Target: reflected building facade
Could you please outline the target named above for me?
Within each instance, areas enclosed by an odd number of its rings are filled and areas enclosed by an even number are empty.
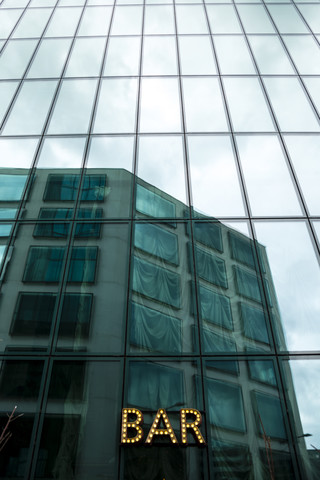
[[[16,404],[21,415],[8,426],[12,436],[0,452],[0,476],[4,479],[116,480],[315,479],[319,477],[320,432],[318,427],[319,305],[319,203],[317,158],[320,151],[319,106],[319,4],[310,2],[244,2],[109,0],[3,0],[0,4],[0,374],[1,427]],[[144,437],[139,444],[121,445],[121,410],[128,407],[142,410]],[[200,447],[190,431],[187,436],[188,445],[181,445],[180,409],[197,409],[203,418],[200,428],[207,445]],[[166,436],[155,436],[151,447],[143,444],[159,408],[167,412],[180,446],[173,445]]]

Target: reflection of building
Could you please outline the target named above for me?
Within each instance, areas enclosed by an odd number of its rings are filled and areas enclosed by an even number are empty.
[[[306,1],[127,0],[0,0],[0,413],[0,428],[14,405],[25,414],[10,425],[13,435],[0,455],[0,477],[4,479],[117,480],[239,480],[314,480],[320,476],[314,446],[320,448],[318,372],[320,293],[319,122],[319,4]],[[143,410],[146,431],[159,407],[167,410],[179,440],[179,409],[196,407],[203,415],[202,433],[209,444],[200,450],[189,433],[189,446],[173,448],[157,439],[151,448],[120,446],[120,411],[128,404]]]
[[[154,413],[160,406],[171,412],[174,428],[178,428],[177,413],[181,407],[194,406],[202,412],[205,422],[202,433],[207,437],[209,449],[199,450],[191,438],[190,449],[180,451],[163,446],[123,448],[119,458],[122,478],[156,478],[160,474],[170,478],[190,478],[205,469],[207,454],[217,478],[267,478],[272,470],[281,471],[281,478],[292,478],[293,473],[281,392],[272,357],[244,360],[239,355],[272,353],[274,342],[285,343],[272,279],[264,247],[251,241],[248,237],[216,220],[197,215],[193,221],[183,220],[187,211],[184,204],[142,180],[135,187],[136,220],[131,231],[127,222],[105,220],[108,212],[117,211],[118,218],[123,219],[130,208],[129,201],[133,177],[129,172],[119,169],[91,169],[81,178],[77,170],[38,169],[35,175],[27,180],[26,172],[3,171],[6,184],[5,196],[13,212],[28,180],[26,202],[22,205],[20,226],[13,232],[2,274],[1,333],[3,354],[15,354],[15,359],[8,358],[2,363],[1,388],[5,399],[4,410],[10,408],[10,402],[19,402],[25,415],[12,427],[15,436],[7,447],[7,459],[2,461],[2,478],[18,477],[29,461],[28,445],[36,449],[35,478],[86,478],[86,470],[109,471],[99,455],[118,453],[122,373],[118,358],[126,348],[127,360],[123,404],[140,408],[145,414],[145,425],[149,427]],[[34,434],[34,417],[38,408],[36,399],[46,375],[44,364],[52,355],[55,359],[52,368],[41,434]],[[96,452],[96,442],[100,443],[110,421],[109,411],[116,417],[104,446],[109,453]],[[119,192],[119,178],[127,187],[127,192]],[[127,254],[132,234],[131,259]],[[113,478],[114,464],[106,478]],[[287,382],[294,398],[292,382]],[[117,388],[107,393],[115,381]],[[3,238],[9,238],[8,228]]]

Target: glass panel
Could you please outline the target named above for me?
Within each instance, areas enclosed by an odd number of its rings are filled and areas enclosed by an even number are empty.
[[[0,60],[0,79],[18,79],[22,77],[25,71],[36,46],[37,42],[36,40],[17,40],[13,41],[9,41],[5,47],[1,55]]]
[[[203,8],[202,6],[186,6],[188,5],[180,6],[180,5],[176,7],[177,25],[177,29],[179,34],[189,34],[196,33],[194,34],[204,33],[208,33],[207,24]]]
[[[27,473],[27,466],[28,452],[31,445],[31,437],[37,406],[37,400],[39,392],[43,366],[43,361],[25,360],[21,361],[1,360],[1,389],[2,395],[0,419],[0,423],[4,428],[15,405],[17,406],[12,419],[5,433],[11,433],[10,437],[6,444],[2,443],[4,448],[3,453],[0,458],[0,474],[3,479],[16,478],[23,478]]]
[[[24,82],[4,127],[3,132],[4,135],[25,135],[40,134],[43,128],[57,83],[56,81],[34,81],[30,82]]]
[[[83,222],[76,224],[75,239],[72,249],[68,274],[68,285],[66,291],[64,311],[61,312],[58,347],[58,351],[80,350],[95,353],[121,353],[124,348],[125,319],[126,313],[126,299],[128,284],[128,244],[129,230],[126,224],[104,224],[97,223],[97,208],[88,205],[80,209],[77,219],[83,218]],[[79,314],[75,315],[74,308],[77,304]],[[72,317],[68,314],[68,310],[73,311]]]
[[[218,59],[220,66],[221,74],[255,74],[255,69],[253,64],[246,44],[244,38],[237,36],[222,36],[220,37],[216,36],[214,40],[217,52]]]
[[[233,216],[244,215],[244,210],[234,157],[230,140],[226,137],[218,136],[213,137],[207,136],[188,136],[188,143],[189,157],[191,172],[191,179],[193,202],[194,209],[198,212],[212,216]]]
[[[217,78],[183,78],[183,87],[186,119],[187,131],[192,132],[227,131],[228,129],[220,88]]]
[[[237,141],[239,152],[252,211],[253,215],[301,215],[301,211],[281,148],[278,138],[274,136],[238,136]]]
[[[306,20],[314,33],[320,33],[320,24],[319,20],[320,16],[319,7],[318,5],[298,5],[298,8],[303,15]]]
[[[263,5],[237,5],[237,9],[244,27],[244,29],[247,34],[254,33],[276,33],[273,26],[265,9]]]
[[[194,74],[201,75],[209,75],[216,74],[216,69],[210,37],[208,36],[179,36],[179,45],[180,59],[181,73],[184,75],[190,75]]]
[[[319,474],[318,451],[320,436],[318,425],[318,406],[319,398],[318,394],[319,386],[317,373],[319,368],[319,359],[313,358],[308,359],[292,359],[289,361],[283,361],[282,366],[286,381],[285,387],[288,393],[290,404],[290,408],[294,422],[294,441],[302,467],[302,471],[305,478],[309,478],[315,480]]]
[[[99,76],[105,45],[105,38],[79,38],[75,40],[65,74],[66,77]]]
[[[0,162],[1,172],[4,173],[6,172],[15,175],[23,174],[27,175],[28,171],[32,164],[33,157],[38,143],[38,139],[5,139],[1,138],[0,141]],[[19,168],[24,169],[22,171],[14,170],[15,168]],[[9,164],[11,168],[7,168]]]
[[[91,117],[92,106],[96,91],[97,84],[96,80],[84,80],[67,80],[62,83],[49,125],[48,130],[48,134],[75,133],[86,133],[88,129]]]
[[[185,180],[184,171],[184,163],[183,146],[181,137],[169,136],[148,137],[140,137],[139,146],[139,152],[137,172],[138,177],[148,183],[153,187],[157,188],[173,197],[173,201],[178,200],[186,204]]]
[[[309,36],[296,36],[292,35],[290,36],[284,36],[284,40],[289,52],[293,59],[295,63],[300,74],[320,74],[320,54],[319,47],[311,35]]]
[[[113,19],[111,33],[113,35],[137,35],[141,34],[142,26],[142,7],[138,6],[124,6],[126,7],[117,6],[115,9]]]
[[[316,77],[312,78],[303,78],[304,82],[307,87],[308,91],[311,96],[312,100],[317,108],[318,112],[320,112],[320,90],[319,85],[320,79],[319,77]]]
[[[280,127],[283,131],[319,131],[319,123],[312,110],[298,80],[295,78],[279,78],[265,78],[264,81],[274,109],[277,116]],[[295,102],[292,102],[292,98],[294,98]]]
[[[103,75],[110,76],[139,75],[140,60],[141,40],[139,37],[110,37],[109,41],[105,66]]]
[[[172,6],[160,5],[148,6],[148,4],[145,8],[144,29],[144,34],[175,34],[175,26],[174,21],[173,10]]]
[[[285,141],[295,170],[298,176],[298,180],[302,188],[303,194],[307,202],[311,215],[320,215],[320,194],[318,186],[320,179],[320,168],[318,160],[320,152],[320,137],[312,135],[305,136],[301,135],[297,136],[289,136],[285,136]]]
[[[154,187],[150,187],[149,185],[143,186],[139,182],[136,186],[136,210],[140,213],[149,217],[161,217],[176,218],[176,204],[171,200],[167,198],[169,197]]]
[[[107,35],[109,30],[109,26],[111,18],[112,8],[110,7],[99,7],[89,8],[87,7],[82,17],[80,25],[77,34],[82,36],[97,35]]]
[[[88,471],[94,471],[94,477],[106,476],[110,478],[115,478],[118,470],[118,445],[114,440],[118,435],[119,426],[120,384],[121,371],[119,362],[56,361],[53,366],[48,399],[38,454],[35,478],[51,478],[53,469],[59,477],[67,477],[78,471],[77,475],[86,476]],[[108,423],[109,436],[106,441],[103,430],[96,428],[97,422]]]
[[[300,350],[316,350],[318,341],[317,328],[319,309],[314,299],[320,286],[320,280],[319,269],[308,232],[303,222],[271,223],[260,223],[256,222],[255,226],[259,241],[266,246],[272,274],[280,308],[283,326],[285,330],[286,344],[281,348],[295,351]]]
[[[268,10],[269,10],[280,33],[308,33],[308,30],[298,13],[293,5],[268,5]]]
[[[235,131],[253,131],[257,132],[262,131],[273,131],[274,129],[273,123],[260,85],[258,80],[254,78],[225,78],[223,80],[229,105],[233,126]],[[239,97],[239,91],[241,91],[241,95]]]
[[[272,478],[274,472],[280,472],[282,478],[288,480],[295,478],[286,433],[284,414],[285,410],[277,388],[277,384],[273,381],[272,386],[265,380],[271,377],[274,381],[274,369],[271,361],[257,361],[239,362],[237,372],[230,361],[206,361],[206,392],[210,418],[210,436],[208,442],[212,451],[212,468],[214,473],[218,478],[227,475],[231,478]],[[253,369],[257,375],[251,375]],[[269,460],[272,451],[272,462]]]
[[[27,75],[27,78],[43,78],[58,77],[60,76],[66,60],[69,50],[71,44],[71,40],[63,39],[44,39],[42,42],[35,56]]]
[[[78,24],[82,10],[82,8],[59,8],[55,9],[53,16],[52,16],[48,27],[45,34],[45,37],[66,36],[73,36],[78,25]]]
[[[248,38],[261,74],[294,74],[294,71],[286,53],[278,37],[274,36],[264,36],[249,36]]]
[[[180,105],[179,86],[176,79],[161,79],[159,78],[149,79],[143,78],[141,86],[141,100],[140,129],[141,132],[177,132],[181,131]]]
[[[176,43],[175,37],[159,37],[156,36],[152,37],[145,37],[143,45],[143,75],[177,75]]]
[[[52,9],[27,9],[20,21],[12,36],[14,38],[40,37],[41,36],[46,25],[52,12]]]
[[[236,14],[233,6],[225,5],[207,5],[206,7],[209,21],[210,23],[211,33],[242,33],[242,31]]]
[[[136,79],[110,79],[102,81],[101,89],[97,107],[94,128],[94,133],[132,133],[135,129],[136,109],[137,83]]]
[[[23,11],[24,10],[2,10],[4,9],[0,10],[0,38],[5,38],[9,37],[10,33],[15,25],[20,16]]]
[[[0,82],[0,125],[6,112],[11,102],[17,88],[18,82]]]

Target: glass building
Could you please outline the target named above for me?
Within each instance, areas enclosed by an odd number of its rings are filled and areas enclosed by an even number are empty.
[[[320,476],[320,162],[320,3],[313,0],[4,0],[0,1],[0,427],[4,428],[11,411],[17,406],[16,417],[5,432],[12,433],[7,442],[0,436],[0,479],[117,480],[317,480]],[[122,409],[127,410],[129,424],[122,424]],[[139,427],[136,409],[144,415]],[[150,431],[153,435],[151,445],[145,443]],[[187,430],[180,429],[181,421],[187,421]],[[196,431],[206,442],[200,446]],[[123,442],[123,431],[131,442]]]

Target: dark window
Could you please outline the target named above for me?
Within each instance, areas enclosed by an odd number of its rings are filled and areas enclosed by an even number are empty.
[[[233,330],[233,323],[230,302],[229,298],[227,297],[212,291],[200,284],[199,287],[200,311],[201,320],[202,319],[220,326],[221,327],[231,330]]]
[[[177,236],[173,233],[167,231],[159,226],[147,223],[137,223],[135,227],[134,245],[141,250],[174,264],[178,265],[178,247]]]
[[[43,237],[66,238],[69,232],[70,226],[69,222],[63,223],[63,220],[69,220],[72,216],[72,209],[64,208],[55,209],[53,208],[44,208],[40,210],[39,217],[40,220],[51,220],[55,223],[40,223],[36,224],[33,234],[34,237]],[[77,223],[75,233],[75,238],[97,238],[100,236],[101,224],[97,223]],[[95,209],[86,209],[82,208],[78,210],[77,217],[79,219],[98,219],[102,218],[103,211],[99,208]]]
[[[262,301],[259,282],[258,278],[255,274],[247,272],[247,271],[241,268],[233,266],[235,277],[236,285],[236,289],[238,294],[245,297],[260,303],[262,303]]]
[[[27,361],[9,360],[3,362],[0,374],[0,386],[2,398],[11,398],[15,401],[22,399],[36,399],[38,395],[39,391],[43,367],[43,362],[35,361]]]
[[[72,201],[76,199],[79,186],[80,178],[80,174],[50,174],[48,178],[44,194],[44,201]],[[81,195],[81,201],[104,201],[104,196],[106,181],[106,175],[85,175]]]
[[[223,250],[223,246],[222,242],[221,229],[219,224],[210,222],[194,222],[194,232],[195,240],[209,247],[217,250],[221,253]]]
[[[243,328],[243,332],[245,336],[254,340],[269,344],[269,338],[267,329],[266,324],[266,318],[263,310],[259,309],[243,303],[240,304],[241,319]]]
[[[25,268],[23,279],[24,282],[45,282],[52,283],[60,281],[65,250],[65,247],[30,247]],[[98,247],[73,247],[71,253],[71,258],[68,279],[69,282],[87,282],[91,283],[94,282],[97,257],[98,251]]]
[[[52,293],[20,293],[17,302],[11,327],[10,334],[23,336],[28,335],[49,335],[51,327],[56,298],[56,294]],[[83,337],[88,336],[89,330],[92,301],[92,295],[88,294],[71,294],[69,293],[64,296],[59,333],[62,336],[73,336],[77,330],[77,336]]]
[[[228,286],[226,272],[225,264],[224,260],[211,253],[208,253],[196,246],[196,258],[197,272],[199,277],[213,284],[227,288]]]

